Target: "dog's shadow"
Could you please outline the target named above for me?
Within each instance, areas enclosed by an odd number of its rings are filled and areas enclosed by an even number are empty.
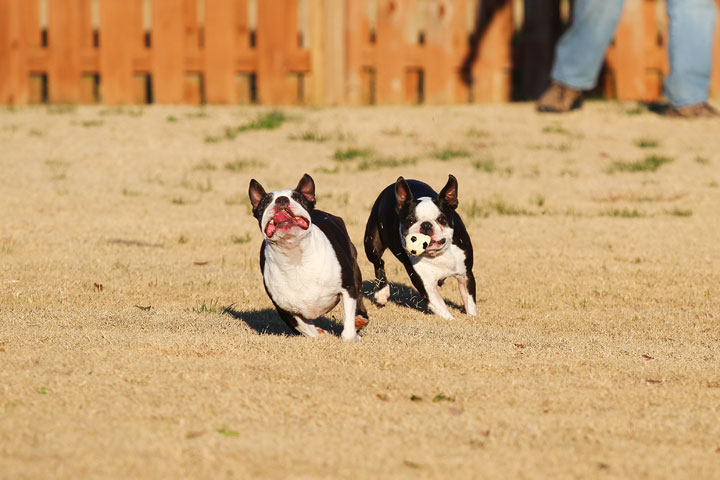
[[[298,336],[301,334],[287,325],[280,317],[275,309],[268,309],[249,311],[238,311],[230,308],[225,311],[232,317],[243,322],[250,328],[259,334],[264,335],[293,336]],[[314,325],[335,336],[340,336],[343,326],[323,316],[314,321]]]
[[[415,289],[407,285],[393,282],[388,282],[390,289],[390,297],[388,301],[396,304],[400,306],[407,307],[426,314],[431,314],[425,301]],[[374,300],[375,282],[371,281],[363,281],[363,292],[364,296],[377,306],[382,307]],[[450,307],[464,312],[464,307],[446,299],[445,303]]]

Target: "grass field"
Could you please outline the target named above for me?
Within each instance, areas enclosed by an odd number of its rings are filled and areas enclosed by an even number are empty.
[[[0,110],[0,477],[4,479],[155,478],[639,478],[703,479],[720,477],[720,122],[664,119],[633,104],[589,102],[582,111],[563,116],[537,115],[530,104],[340,109],[177,108],[44,107]],[[400,175],[423,180],[440,189],[451,172],[459,179],[460,210],[474,243],[479,317],[465,317],[454,280],[441,289],[456,319],[449,321],[426,313],[397,261],[386,257],[394,301],[382,309],[368,302],[371,321],[358,345],[342,343],[339,307],[318,323],[335,333],[316,340],[299,337],[284,326],[264,292],[258,262],[261,234],[250,212],[246,187],[253,176],[269,190],[295,186],[305,171],[316,179],[318,207],[344,217],[355,245],[360,247],[367,215],[377,193]],[[359,261],[369,295],[373,270],[363,254]]]

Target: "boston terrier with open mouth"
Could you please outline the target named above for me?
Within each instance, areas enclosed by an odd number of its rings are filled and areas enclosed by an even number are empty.
[[[315,326],[313,320],[329,312],[343,299],[344,324],[341,336],[344,341],[359,341],[358,331],[368,324],[368,316],[362,300],[362,278],[357,262],[357,252],[349,237],[344,222],[341,218],[314,208],[316,201],[314,180],[306,173],[294,190],[283,190],[266,193],[262,186],[253,178],[249,184],[249,193],[253,214],[258,221],[264,237],[260,253],[260,265],[266,291],[282,319],[292,328],[309,337],[316,337],[324,331]]]
[[[390,294],[382,256],[387,247],[404,266],[414,286],[427,302],[432,312],[446,319],[453,319],[437,287],[448,277],[456,277],[466,313],[471,316],[477,315],[475,292],[475,280],[472,272],[473,260],[473,251],[470,238],[460,217],[456,211],[458,204],[458,185],[455,177],[450,174],[447,183],[438,195],[428,184],[415,180],[406,180],[402,177],[382,191],[373,206],[367,224],[364,239],[364,244],[366,255],[375,268],[376,282],[375,300],[381,305],[387,304]],[[406,249],[406,238],[413,238],[413,233],[430,236],[430,242],[422,253],[410,255]]]

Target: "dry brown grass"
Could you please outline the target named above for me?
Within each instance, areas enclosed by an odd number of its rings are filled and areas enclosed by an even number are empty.
[[[670,478],[712,478],[720,473],[720,214],[718,122],[669,120],[650,114],[626,115],[627,104],[588,103],[583,111],[564,116],[536,116],[530,104],[446,108],[286,109],[287,121],[278,129],[241,132],[234,138],[207,144],[204,139],[257,118],[258,109],[208,108],[205,115],[190,107],[112,110],[85,108],[49,115],[43,107],[0,112],[0,478]],[[441,187],[450,171],[459,178],[461,209],[474,242],[480,317],[448,321],[420,312],[405,273],[388,257],[388,273],[402,304],[370,308],[371,322],[360,345],[346,345],[333,335],[314,341],[293,335],[276,316],[264,291],[257,262],[260,234],[247,206],[247,182],[254,176],[270,189],[293,186],[305,170],[316,178],[320,207],[343,216],[358,247],[373,196],[400,174]],[[607,173],[613,163],[640,161],[648,154],[634,143],[645,136],[663,140],[655,153],[673,158],[655,171]],[[333,152],[348,148],[371,149],[376,161],[358,169],[361,159],[335,162]],[[450,145],[471,155],[439,161],[432,154]],[[461,304],[453,281],[442,288],[450,302]],[[337,333],[338,309],[323,322]],[[363,256],[360,263],[365,279],[371,281],[371,267]],[[408,157],[416,162],[383,167]]]

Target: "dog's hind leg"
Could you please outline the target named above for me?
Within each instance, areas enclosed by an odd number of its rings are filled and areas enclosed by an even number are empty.
[[[357,306],[358,300],[352,297],[348,291],[342,288],[342,299],[344,319],[343,326],[343,330],[341,336],[343,341],[349,342],[360,341],[360,338],[357,334]]]
[[[369,261],[373,264],[375,273],[375,288],[374,297],[376,302],[380,305],[385,305],[389,299],[390,291],[384,266],[385,266],[382,256],[386,248],[382,241],[378,227],[376,212],[373,210],[367,225],[364,240],[364,246],[366,255]]]
[[[457,278],[459,291],[464,305],[466,314],[469,316],[477,316],[477,306],[475,300],[475,280],[471,271],[468,275],[458,276]]]

